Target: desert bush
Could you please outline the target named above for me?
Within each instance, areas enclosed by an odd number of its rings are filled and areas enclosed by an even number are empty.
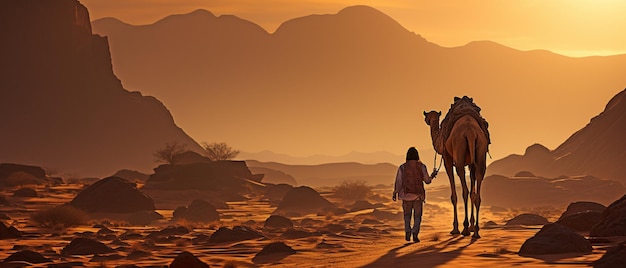
[[[202,146],[205,150],[206,156],[213,161],[226,160],[230,160],[236,157],[239,153],[239,151],[232,148],[227,144],[223,142],[214,142],[212,143],[202,142]]]
[[[85,223],[87,219],[87,214],[81,210],[67,205],[63,205],[48,209],[39,211],[35,213],[30,217],[32,221],[40,226],[45,228],[62,229],[66,228],[80,225]]]
[[[155,162],[161,162],[169,164],[176,164],[182,154],[187,151],[187,145],[176,142],[172,142],[170,143],[166,143],[163,148],[158,149],[153,155],[155,158]]]
[[[354,181],[344,181],[337,186],[333,187],[334,197],[346,200],[360,200],[366,198],[372,194],[372,187],[368,185],[365,181],[359,180]]]

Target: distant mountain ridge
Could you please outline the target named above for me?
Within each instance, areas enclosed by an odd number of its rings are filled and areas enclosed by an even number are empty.
[[[404,156],[398,154],[398,155],[385,151],[371,152],[369,153],[353,151],[343,155],[334,156],[326,155],[296,156],[285,154],[276,153],[268,150],[257,152],[241,152],[238,156],[239,159],[250,160],[257,160],[263,162],[275,162],[292,165],[315,165],[328,163],[351,162],[355,162],[365,164],[390,163],[395,164],[402,163]]]
[[[0,102],[0,120],[2,127],[0,134],[0,163],[7,162],[42,166],[50,172],[64,174],[68,176],[99,177],[108,175],[125,168],[147,172],[156,166],[152,153],[169,142],[176,142],[187,145],[190,150],[201,151],[201,147],[175,124],[172,116],[164,105],[156,98],[125,90],[113,71],[107,38],[92,34],[88,10],[76,0],[10,0],[0,2],[0,32],[3,37],[0,47]]]
[[[206,140],[225,140],[241,149],[255,148],[285,151],[315,144],[322,152],[329,149],[327,144],[340,144],[350,149],[368,151],[405,149],[408,143],[420,148],[431,148],[429,133],[421,115],[422,110],[446,110],[454,96],[470,95],[480,105],[489,123],[493,139],[492,154],[496,159],[523,148],[519,144],[530,144],[537,141],[532,135],[521,134],[532,128],[556,136],[567,137],[585,121],[579,121],[554,127],[565,115],[569,118],[587,118],[604,104],[602,100],[614,95],[617,88],[623,87],[625,77],[618,70],[626,70],[626,55],[602,57],[571,58],[544,51],[520,51],[487,41],[473,42],[461,47],[445,48],[429,42],[423,37],[404,28],[388,16],[369,6],[346,7],[336,14],[307,16],[286,21],[272,35],[254,23],[232,16],[217,16],[201,10],[186,14],[170,16],[150,25],[133,26],[111,19],[102,19],[91,22],[95,32],[109,37],[115,70],[128,88],[137,88],[164,101],[180,125],[194,137]],[[558,100],[545,97],[547,93],[559,95]],[[407,126],[407,120],[415,123],[399,130],[399,126]]]
[[[626,180],[620,167],[626,162],[626,140],[623,136],[626,132],[626,89],[613,97],[607,104],[604,111],[590,120],[586,126],[573,134],[557,148],[552,151],[541,145],[536,144],[529,147],[524,155],[512,155],[493,162],[487,169],[489,174],[511,175],[519,171],[529,171],[537,175],[554,177],[562,175],[591,175],[606,179],[618,181],[626,186]]]

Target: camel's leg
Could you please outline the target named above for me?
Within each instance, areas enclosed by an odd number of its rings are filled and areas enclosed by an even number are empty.
[[[451,195],[450,197],[453,208],[453,213],[454,217],[453,222],[453,228],[450,234],[460,234],[458,227],[457,203],[457,197],[455,181],[454,182],[453,162],[452,157],[445,153],[444,158],[444,165],[449,179],[451,191]]]
[[[475,200],[475,184],[476,180],[475,177],[475,173],[476,169],[474,164],[470,164],[469,168],[470,174],[470,185],[471,183],[470,192],[470,203],[471,207],[470,218],[470,222],[469,231],[474,232],[475,230],[475,220],[474,216]]]
[[[464,220],[463,225],[464,227],[462,232],[461,233],[462,235],[467,236],[471,233],[468,229],[469,224],[468,219],[468,200],[469,192],[465,176],[465,167],[460,165],[463,165],[461,164],[455,164],[456,172],[460,179],[462,187],[462,191],[464,206]]]
[[[481,186],[486,170],[486,159],[484,158],[480,160],[479,159],[479,163],[477,163],[476,174],[476,192],[474,200],[473,200],[475,204],[476,208],[476,221],[475,228],[473,236],[474,239],[480,238],[479,231],[480,227],[479,226],[479,213],[481,202]],[[486,155],[486,152],[485,154],[482,155]]]

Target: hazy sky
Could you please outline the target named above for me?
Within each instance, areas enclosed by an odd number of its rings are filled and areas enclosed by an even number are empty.
[[[312,14],[334,14],[344,7],[354,5],[368,5],[378,9],[392,17],[405,27],[430,41],[443,46],[461,46],[471,41],[482,40],[491,40],[520,50],[545,49],[571,56],[622,54],[626,52],[626,1],[620,0],[478,0],[466,1],[454,0],[315,0],[168,0],[81,0],[89,10],[92,18],[115,17],[131,24],[150,24],[168,15],[186,13],[200,8],[209,10],[216,15],[231,14],[258,24],[265,28],[268,32],[272,32],[283,22],[290,19]]]

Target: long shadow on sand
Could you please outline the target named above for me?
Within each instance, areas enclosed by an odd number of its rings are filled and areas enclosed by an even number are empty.
[[[459,236],[455,236],[439,242],[425,247],[420,247],[420,243],[408,243],[390,250],[384,255],[373,262],[361,267],[400,267],[409,264],[419,265],[419,267],[432,267],[444,264],[458,257],[464,249],[475,242],[475,240],[468,237]],[[415,247],[415,250],[409,251],[408,253],[400,255],[398,251],[407,247]],[[457,245],[464,241],[469,241],[469,243],[465,245]],[[455,248],[452,250],[446,250],[451,248]]]

